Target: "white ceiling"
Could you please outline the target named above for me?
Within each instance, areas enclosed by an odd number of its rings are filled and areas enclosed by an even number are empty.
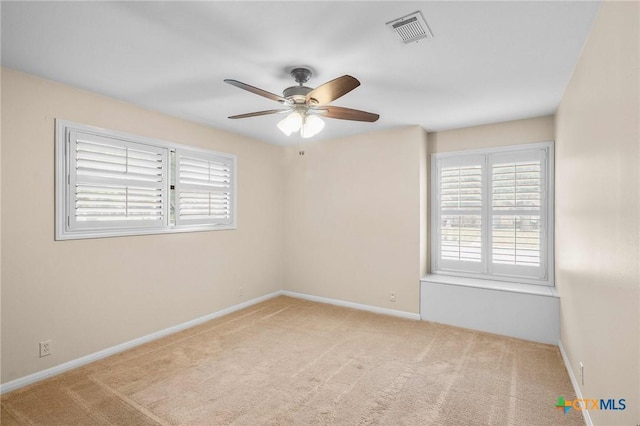
[[[223,83],[223,78],[235,79],[277,94],[294,83],[288,73],[291,68],[305,64],[315,71],[307,86],[314,87],[346,73],[360,79],[361,86],[331,104],[378,113],[381,117],[376,124],[327,119],[325,130],[314,141],[406,125],[419,125],[430,131],[442,130],[551,114],[555,112],[598,9],[600,2],[536,1],[489,2],[313,1],[265,1],[253,2],[235,1],[231,2],[2,2],[2,65],[120,99],[148,108],[277,144],[297,143],[297,136],[286,137],[275,126],[281,114],[230,121],[227,116],[280,107],[274,102]],[[405,45],[384,23],[420,9],[435,37],[431,40]]]

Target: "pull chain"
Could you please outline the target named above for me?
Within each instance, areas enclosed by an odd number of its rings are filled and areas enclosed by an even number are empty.
[[[298,142],[299,156],[303,156],[305,155],[305,151],[302,148],[302,135],[301,137],[302,131],[302,126],[300,130],[298,133]],[[304,123],[303,124],[304,126]]]

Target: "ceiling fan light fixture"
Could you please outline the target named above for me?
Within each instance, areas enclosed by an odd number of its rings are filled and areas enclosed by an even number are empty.
[[[375,122],[380,118],[378,114],[343,107],[329,106],[328,104],[356,88],[361,84],[357,79],[349,75],[344,75],[327,82],[313,89],[303,85],[312,74],[309,69],[300,67],[292,70],[291,75],[299,85],[286,88],[283,93],[284,96],[279,96],[253,86],[231,79],[225,79],[224,82],[244,90],[286,105],[288,109],[274,109],[230,116],[230,119],[246,118],[272,114],[289,113],[286,117],[277,123],[277,127],[287,136],[299,131],[300,138],[311,138],[323,130],[325,123],[317,114],[322,114],[325,118],[367,122]]]
[[[305,118],[304,123],[301,129],[301,134],[302,138],[309,138],[317,134],[324,128],[325,124],[321,118],[316,115],[306,115]]]
[[[288,136],[297,131],[301,129],[303,123],[303,119],[299,112],[294,111],[278,123],[277,126],[284,134]]]

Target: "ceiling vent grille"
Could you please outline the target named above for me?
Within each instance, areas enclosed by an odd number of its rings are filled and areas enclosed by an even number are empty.
[[[418,41],[422,39],[429,39],[434,37],[420,11],[416,11],[416,12],[400,18],[391,21],[386,24],[391,29],[400,37],[404,44],[407,44]]]

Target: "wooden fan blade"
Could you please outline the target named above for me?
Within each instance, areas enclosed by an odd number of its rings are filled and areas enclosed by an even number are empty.
[[[327,106],[316,109],[319,111],[327,111],[321,116],[330,118],[348,120],[356,121],[373,122],[377,121],[380,115],[372,113],[359,110],[335,106]]]
[[[286,103],[288,101],[281,96],[271,93],[253,86],[231,79],[225,79],[224,82],[234,86],[266,98],[282,103]]]
[[[290,111],[289,109],[276,109],[272,110],[268,110],[255,112],[236,115],[228,117],[230,119],[237,119],[253,117],[272,114],[280,113]]]
[[[360,82],[355,78],[348,75],[343,76],[332,80],[316,88],[307,94],[306,98],[306,102],[312,104],[325,105],[342,96],[359,86]]]

